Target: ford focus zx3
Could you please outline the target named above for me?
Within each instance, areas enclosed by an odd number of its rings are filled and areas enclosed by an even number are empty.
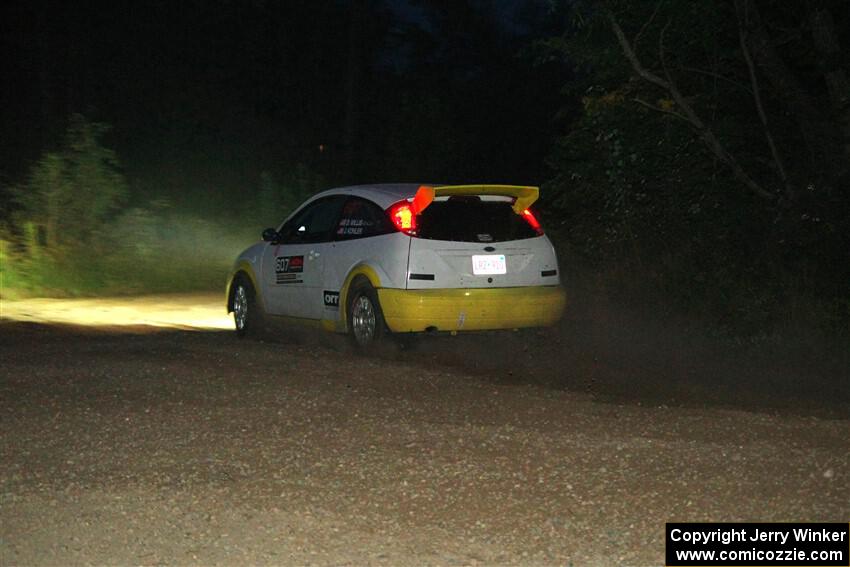
[[[555,251],[531,207],[540,194],[537,187],[494,185],[435,186],[410,184],[350,186],[321,192],[307,200],[277,228],[265,229],[262,240],[240,254],[228,279],[227,309],[233,313],[237,333],[241,336],[259,331],[269,319],[281,318],[315,324],[329,331],[348,333],[357,347],[368,347],[388,333],[459,332],[550,326],[560,319],[565,303]]]

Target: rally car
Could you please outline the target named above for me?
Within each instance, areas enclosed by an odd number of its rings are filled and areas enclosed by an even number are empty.
[[[497,185],[454,185],[382,184],[337,188],[318,193],[301,205],[277,228],[266,228],[260,241],[239,254],[227,282],[227,310],[233,313],[237,335],[255,334],[272,318],[316,324],[325,330],[349,334],[356,347],[367,348],[389,333],[461,332],[548,326],[560,319],[566,302],[555,251],[531,207],[540,194],[537,187]]]

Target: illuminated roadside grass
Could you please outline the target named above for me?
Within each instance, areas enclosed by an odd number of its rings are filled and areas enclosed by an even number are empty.
[[[151,326],[156,327],[207,330],[234,328],[232,320],[226,311],[222,294],[207,293],[203,294],[168,294],[127,297],[71,299],[55,299],[41,298],[12,301],[4,299],[0,307],[0,319],[24,322],[68,324],[90,326]]]

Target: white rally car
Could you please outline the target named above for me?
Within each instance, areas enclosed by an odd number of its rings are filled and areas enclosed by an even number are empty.
[[[238,335],[255,333],[271,318],[282,318],[315,324],[327,330],[349,334],[358,347],[367,347],[387,333],[458,332],[548,326],[558,321],[566,304],[554,249],[529,206],[538,198],[538,188],[498,185],[431,186],[411,184],[380,184],[329,189],[310,198],[276,229],[265,229],[262,240],[240,254],[228,279],[227,310],[233,313]]]

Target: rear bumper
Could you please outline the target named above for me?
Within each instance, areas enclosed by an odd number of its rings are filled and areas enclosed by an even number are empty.
[[[561,318],[566,302],[565,292],[561,286],[536,286],[507,288],[406,290],[383,288],[377,291],[386,324],[392,332],[421,332],[434,328],[439,331],[472,331],[551,326]]]

